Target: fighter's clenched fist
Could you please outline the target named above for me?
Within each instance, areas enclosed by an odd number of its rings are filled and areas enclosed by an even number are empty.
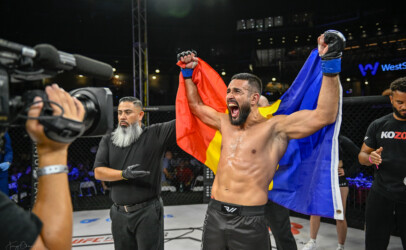
[[[194,50],[187,50],[189,51],[184,51],[178,54],[177,57],[178,61],[182,62],[181,71],[184,78],[191,78],[193,74],[193,70],[196,66],[198,61],[197,54],[198,53]]]
[[[344,36],[341,32],[334,30],[327,30],[325,33],[318,37],[318,49],[319,55],[322,60],[322,70],[323,74],[328,75],[333,75],[338,74],[341,70],[341,62],[342,52],[344,49],[346,40]]]

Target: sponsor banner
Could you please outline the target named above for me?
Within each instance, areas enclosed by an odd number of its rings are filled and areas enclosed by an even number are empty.
[[[362,76],[366,76],[368,73],[373,76],[376,75],[376,74],[379,69],[383,72],[393,71],[406,70],[406,61],[404,62],[403,62],[395,64],[388,63],[386,64],[382,64],[378,62],[376,62],[373,64],[364,64],[366,65],[360,64],[358,66],[360,71],[362,75]]]

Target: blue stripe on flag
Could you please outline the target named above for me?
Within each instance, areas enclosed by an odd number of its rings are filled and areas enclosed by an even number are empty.
[[[338,163],[338,135],[341,122],[341,104],[340,109],[336,122],[323,128],[312,135],[301,139],[292,139],[289,143],[288,147],[284,156],[279,163],[279,168],[274,177],[274,185],[272,191],[269,192],[269,198],[275,202],[292,210],[301,213],[309,215],[318,215],[338,219],[342,218],[342,206],[339,192],[337,171]],[[321,61],[316,48],[311,53],[292,85],[281,98],[281,103],[275,115],[282,114],[288,115],[294,112],[305,109],[311,110],[316,108],[317,102],[322,80]]]

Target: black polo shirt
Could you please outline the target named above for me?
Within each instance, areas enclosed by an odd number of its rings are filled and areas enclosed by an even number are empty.
[[[367,146],[376,150],[382,146],[383,150],[381,154],[382,162],[376,172],[372,188],[383,195],[393,200],[406,203],[406,121],[400,121],[395,119],[391,113],[372,122],[368,128],[364,141]]]
[[[100,142],[94,165],[94,168],[101,167],[107,167],[119,170],[123,170],[131,165],[140,164],[139,169],[150,171],[150,175],[132,180],[124,180],[111,182],[111,197],[114,203],[121,205],[130,205],[140,203],[151,199],[158,196],[161,191],[161,183],[162,161],[165,152],[168,147],[176,143],[176,137],[175,120],[167,122],[153,125],[144,128],[142,133],[136,142],[125,148],[121,148],[114,145],[111,140],[111,134],[104,136]]]

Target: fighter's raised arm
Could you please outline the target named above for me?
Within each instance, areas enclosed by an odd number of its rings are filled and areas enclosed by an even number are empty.
[[[341,60],[342,52],[345,47],[345,38],[340,32],[333,30],[328,30],[318,38],[318,51],[322,61],[322,70],[323,74],[322,83],[318,99],[317,108],[313,110],[304,110],[296,112],[288,116],[283,117],[279,117],[280,121],[277,127],[278,132],[285,133],[289,139],[297,139],[306,137],[316,132],[325,126],[335,122],[339,106],[340,84],[338,73],[341,71]]]
[[[204,123],[216,129],[220,130],[221,124],[221,116],[225,114],[218,112],[214,109],[204,104],[200,96],[197,88],[195,84],[192,80],[193,69],[197,66],[198,59],[194,51],[186,51],[188,52],[183,52],[178,55],[178,59],[185,64],[185,68],[181,68],[182,74],[185,80],[185,85],[188,102],[191,112],[196,116]]]

